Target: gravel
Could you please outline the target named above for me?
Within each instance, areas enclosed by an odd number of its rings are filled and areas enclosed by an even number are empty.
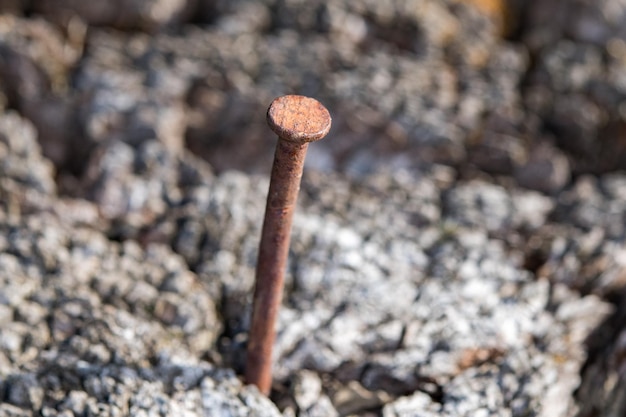
[[[70,1],[0,2],[0,72],[0,416],[200,415],[367,416],[610,416],[623,414],[621,363],[624,340],[626,160],[623,147],[626,39],[623,0],[499,2],[413,1],[362,2],[123,0],[99,6]],[[315,96],[330,108],[335,124],[329,137],[311,147],[296,214],[275,352],[275,378],[270,401],[242,382],[255,264],[273,146],[264,118],[267,103],[285,92]]]

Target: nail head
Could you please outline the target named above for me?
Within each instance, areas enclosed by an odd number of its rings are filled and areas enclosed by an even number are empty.
[[[332,120],[329,112],[320,102],[312,98],[296,95],[286,95],[275,99],[268,108],[267,115],[267,121],[271,129],[281,138],[292,142],[301,143],[316,141],[323,138],[329,132]]]

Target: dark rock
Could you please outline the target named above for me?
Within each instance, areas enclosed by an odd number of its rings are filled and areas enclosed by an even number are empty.
[[[52,1],[48,0],[37,0],[32,2],[34,11],[44,16],[48,19],[62,25],[66,24],[73,19],[79,18],[90,25],[115,27],[122,29],[140,29],[148,31],[155,31],[164,27],[185,21],[196,3],[192,0],[153,0],[147,1],[125,0],[117,0],[105,3],[87,3],[75,0]]]
[[[622,325],[624,318],[624,298],[623,293],[618,298],[617,311],[599,327],[589,339],[588,344],[593,355],[588,362],[585,368],[581,385],[577,395],[580,400],[580,413],[592,413],[605,416],[618,415],[626,410],[626,404],[622,395],[625,383],[624,378],[619,371],[624,365],[623,353],[625,348],[626,338]]]
[[[22,15],[24,11],[26,11],[29,5],[30,1],[28,0],[0,0],[0,12],[4,13],[8,13],[18,15]]]
[[[102,4],[38,1],[11,5],[14,16],[4,14],[0,27],[0,400],[0,415],[45,415],[278,415],[278,411],[252,387],[244,387],[233,373],[243,371],[258,239],[275,136],[265,127],[264,110],[273,97],[291,92],[317,97],[330,108],[335,123],[329,138],[311,147],[295,221],[283,305],[279,318],[273,398],[286,415],[524,415],[575,416],[577,389],[582,412],[610,415],[607,409],[621,410],[619,366],[624,258],[624,169],[624,43],[621,0],[475,1],[410,2],[127,0]]]
[[[566,156],[558,149],[546,143],[542,143],[531,150],[527,160],[516,167],[515,172],[515,178],[520,185],[527,188],[546,193],[556,193],[565,187],[568,183],[570,179],[570,165]]]

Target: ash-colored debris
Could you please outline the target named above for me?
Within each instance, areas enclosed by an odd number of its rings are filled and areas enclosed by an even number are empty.
[[[0,376],[0,416],[129,415],[178,415],[279,416],[278,410],[254,388],[244,387],[232,371],[218,369],[204,361],[217,359],[216,340],[222,329],[216,305],[219,301],[188,267],[182,258],[163,245],[149,244],[144,250],[135,241],[113,242],[94,227],[101,225],[83,212],[89,212],[90,203],[58,198],[53,184],[51,164],[41,157],[32,126],[13,113],[2,114],[1,156],[3,205],[0,212]],[[194,171],[187,166],[180,174],[192,184]]]
[[[600,173],[624,168],[623,128],[626,124],[623,106],[626,91],[624,82],[626,47],[626,11],[626,3],[622,0],[602,0],[597,2],[550,0],[528,2],[527,14],[527,24],[520,35],[539,64],[528,75],[528,85],[524,90],[525,101],[530,112],[537,114],[555,135],[558,146],[569,153],[574,161],[573,168],[575,172],[589,172]]]
[[[52,163],[41,156],[40,146],[37,140],[37,133],[34,126],[15,112],[4,112],[0,116],[0,158],[2,177],[0,181],[0,189],[5,196],[4,201],[11,194],[21,189],[25,189],[38,194],[41,199],[56,193],[56,185],[53,178],[54,170]]]
[[[593,2],[584,1],[554,0],[531,0],[527,9],[528,14],[525,33],[525,42],[535,48],[539,48],[551,43],[562,37],[564,33],[570,38],[577,41],[602,46],[612,39],[624,39],[626,35],[624,24],[626,20],[625,4],[623,0],[601,0]]]
[[[520,268],[519,254],[509,253],[501,241],[488,238],[486,227],[478,222],[473,229],[440,225],[447,220],[440,210],[440,191],[426,174],[422,178],[405,174],[380,174],[357,186],[335,176],[305,175],[301,209],[296,216],[285,300],[280,317],[275,375],[278,382],[287,382],[298,369],[314,370],[343,385],[358,383],[371,398],[361,403],[379,407],[395,398],[417,391],[426,392],[451,415],[484,408],[491,414],[522,415],[530,410],[541,415],[570,415],[576,408],[571,396],[579,381],[579,371],[586,358],[582,345],[586,336],[610,310],[594,296],[581,298],[561,284],[551,285],[547,279],[536,281],[532,274]],[[227,173],[210,185],[203,211],[192,214],[194,240],[206,244],[198,253],[187,252],[203,277],[224,277],[224,318],[229,325],[226,355],[234,366],[240,367],[252,282],[254,253],[259,233],[248,210],[235,209],[261,200],[265,189],[258,182],[238,173]],[[541,225],[550,208],[547,198],[532,194],[513,196],[501,188],[501,197],[482,209],[483,218],[493,217],[489,210],[495,207],[504,214],[503,227],[526,228]],[[307,416],[309,400],[297,393],[293,408]],[[235,207],[225,211],[223,204],[212,204],[210,200],[229,193]],[[536,210],[511,210],[516,197]],[[335,409],[351,402],[346,397],[347,388],[337,388],[345,394]],[[236,232],[248,228],[257,231],[253,235]],[[353,391],[352,398],[368,398]],[[467,189],[481,190],[481,183]],[[320,408],[327,394],[320,394]],[[296,387],[306,382],[295,379]]]
[[[41,18],[27,19],[9,15],[1,15],[0,20],[0,38],[3,48],[3,58],[8,59],[2,64],[3,75],[9,83],[1,88],[11,90],[10,98],[16,100],[16,104],[22,106],[30,100],[43,97],[49,88],[58,93],[65,91],[69,88],[69,74],[83,54],[86,27],[78,21],[65,32]],[[19,85],[23,83],[29,85]]]
[[[188,271],[181,259],[163,246],[152,245],[145,251],[131,241],[122,245],[109,242],[102,234],[86,228],[69,228],[53,215],[39,213],[16,221],[0,221],[0,280],[3,291],[0,300],[2,320],[0,331],[0,384],[3,388],[0,415],[12,415],[13,411],[27,415],[57,416],[69,412],[88,416],[149,414],[170,415],[279,415],[268,400],[262,398],[257,390],[242,386],[232,371],[221,371],[198,359],[214,357],[215,342],[221,328],[213,300],[194,274]]]
[[[217,369],[205,363],[160,363],[150,368],[136,368],[131,366],[112,364],[105,367],[91,364],[68,353],[47,353],[36,373],[13,374],[6,380],[7,392],[6,399],[0,406],[0,416],[24,415],[61,416],[76,415],[95,416],[144,415],[173,416],[258,416],[277,417],[281,415],[270,401],[259,394],[255,387],[243,386],[232,371]],[[32,414],[28,409],[38,410],[37,414]]]
[[[598,177],[586,176],[580,178],[565,192],[560,195],[560,215],[559,220],[573,225],[583,230],[587,231],[597,228],[602,229],[613,240],[623,240],[626,236],[626,224],[624,224],[624,216],[626,205],[626,176],[622,171]]]
[[[55,172],[52,162],[41,155],[41,147],[37,139],[37,131],[31,122],[12,111],[5,111],[0,114],[0,187],[0,205],[2,209],[2,218],[18,219],[21,214],[36,213],[42,211],[55,213],[62,216],[67,224],[83,225],[87,224],[100,229],[104,229],[108,226],[99,215],[97,207],[86,200],[66,198],[56,198],[57,186],[54,180]]]
[[[581,292],[596,294],[615,301],[615,312],[598,326],[585,342],[590,356],[582,374],[581,385],[577,392],[577,398],[580,405],[580,415],[617,416],[623,414],[626,403],[623,398],[624,379],[619,370],[623,368],[624,318],[624,299],[623,290],[626,283],[626,252],[624,248],[625,229],[624,224],[626,181],[623,173],[612,173],[599,177],[583,176],[559,195],[552,217],[557,223],[549,223],[531,236],[527,244],[527,262],[536,266],[537,275]],[[594,311],[595,306],[579,307],[579,314]]]
[[[37,117],[43,142],[54,141],[45,136],[64,130],[83,136],[79,147],[73,134],[67,135],[63,151],[75,154],[84,161],[95,145],[109,138],[135,142],[155,137],[175,147],[185,138],[193,150],[209,159],[220,170],[227,167],[258,171],[271,156],[262,140],[263,108],[273,97],[290,91],[313,96],[345,115],[336,125],[328,145],[320,145],[330,157],[324,166],[370,172],[383,161],[379,155],[394,156],[424,148],[406,160],[434,159],[457,163],[465,156],[465,137],[482,128],[484,113],[519,107],[520,98],[515,90],[528,63],[522,48],[497,41],[495,24],[472,7],[450,1],[421,7],[419,2],[367,2],[358,5],[336,2],[286,2],[282,5],[240,1],[215,11],[215,24],[206,28],[182,27],[179,35],[126,33],[90,28],[84,54],[73,77],[73,95],[63,94],[28,104]],[[6,25],[9,33],[18,32],[21,20]],[[16,54],[21,50],[16,43],[7,42],[8,51]],[[249,162],[259,153],[267,157],[257,164]],[[28,74],[16,75],[17,81],[26,85]],[[247,144],[244,148],[234,146],[232,136]],[[23,59],[36,65],[35,57],[25,52]],[[63,117],[43,117],[52,111],[63,112]],[[32,93],[39,98],[47,91],[45,78],[41,92]],[[360,164],[368,155],[374,166]],[[247,25],[254,15],[260,22]],[[60,158],[54,162],[68,163],[67,159]]]
[[[6,98],[6,105],[16,109],[33,123],[40,133],[40,142],[45,156],[58,166],[66,166],[73,163],[70,159],[79,152],[71,147],[84,148],[84,144],[74,136],[78,134],[77,120],[75,114],[77,105],[70,90],[70,79],[72,70],[82,56],[87,27],[79,21],[75,21],[63,31],[41,18],[28,19],[7,15],[0,15],[0,54],[2,61],[0,68],[0,90]],[[86,154],[83,150],[82,157]]]
[[[96,145],[113,138],[133,142],[156,138],[176,148],[184,141],[220,171],[233,167],[259,173],[272,155],[262,138],[263,109],[273,97],[289,92],[315,96],[343,115],[310,164],[327,169],[367,174],[384,165],[417,166],[424,161],[437,161],[464,167],[469,162],[492,174],[514,176],[522,186],[546,192],[557,192],[566,185],[572,171],[579,173],[625,168],[622,148],[624,81],[623,61],[626,40],[619,24],[624,4],[617,0],[588,3],[571,0],[532,1],[514,8],[501,1],[397,1],[348,3],[341,1],[249,1],[225,2],[170,0],[118,1],[101,7],[73,1],[51,2],[35,1],[31,10],[60,23],[62,30],[44,21],[6,16],[3,21],[2,53],[11,59],[0,70],[19,109],[39,127],[45,154],[74,175],[82,173]],[[137,32],[113,32],[110,27],[152,28],[189,21],[211,22],[204,26],[177,26],[177,31]],[[515,18],[520,26],[510,41],[502,40],[502,28]],[[68,71],[74,68],[71,93],[67,89]],[[13,86],[24,86],[25,97],[18,98]],[[548,148],[549,154],[532,151],[536,146]],[[80,16],[87,22],[105,26],[86,28]],[[74,17],[58,19],[55,14]],[[570,40],[559,39],[564,32]]]
[[[585,293],[593,293],[604,296],[619,294],[626,282],[626,255],[623,244],[626,234],[625,224],[626,202],[626,178],[623,173],[605,174],[599,178],[588,176],[581,177],[570,187],[560,194],[553,215],[556,222],[547,225],[539,230],[528,242],[528,255],[539,261],[538,275],[577,289]]]
[[[536,192],[521,191],[515,190],[513,192],[507,191],[504,187],[479,181],[472,181],[467,183],[459,183],[453,188],[447,192],[444,203],[451,222],[460,225],[480,228],[496,235],[503,235],[511,230],[528,229],[537,229],[545,224],[547,215],[552,211],[554,204],[552,200]]]
[[[162,246],[152,246],[144,252],[138,245],[128,242],[122,245],[110,243],[102,234],[89,229],[66,227],[52,214],[39,213],[16,221],[4,220],[2,226],[2,269],[3,305],[15,319],[2,329],[4,336],[3,352],[17,365],[27,363],[52,344],[77,350],[83,359],[102,364],[115,363],[146,366],[153,357],[170,352],[171,356],[184,355],[177,350],[185,346],[190,357],[201,357],[211,350],[221,326],[217,319],[214,303],[193,274],[187,270],[182,260]]]
[[[502,241],[489,237],[490,227],[480,219],[496,218],[500,228],[533,228],[545,222],[550,207],[539,194],[507,191],[488,184],[449,183],[438,166],[421,173],[402,171],[378,174],[355,183],[333,174],[307,174],[295,221],[291,259],[276,348],[276,384],[293,383],[293,405],[286,408],[303,415],[332,415],[348,409],[357,414],[378,406],[392,414],[396,398],[403,405],[406,395],[423,392],[451,416],[484,409],[490,413],[568,415],[576,407],[572,396],[585,355],[583,340],[608,311],[608,307],[593,296],[582,298],[547,279],[537,280],[508,251]],[[241,369],[259,228],[268,181],[233,171],[216,177],[203,163],[186,154],[171,154],[159,141],[147,141],[135,147],[119,142],[103,148],[102,163],[93,165],[100,176],[88,188],[106,190],[108,182],[175,191],[176,199],[157,191],[137,205],[150,214],[153,201],[167,207],[150,218],[153,226],[133,229],[133,217],[117,216],[118,225],[129,225],[129,236],[142,242],[113,243],[93,228],[65,224],[54,212],[4,218],[2,249],[5,297],[3,316],[12,319],[2,328],[5,398],[8,409],[37,410],[52,415],[63,410],[131,408],[149,410],[161,407],[163,413],[229,404],[231,415],[248,412],[246,405],[273,412],[238,385],[225,400],[217,394],[219,383],[204,374],[184,388],[172,388],[169,375],[172,369],[206,369],[196,358],[211,358]],[[489,202],[466,207],[474,223],[453,225],[465,199],[451,198],[442,206],[443,185],[447,196],[471,194]],[[96,200],[102,210],[125,200],[119,196],[110,200]],[[524,202],[537,210],[511,209]],[[302,368],[312,371],[290,382]],[[181,257],[155,241],[171,245]],[[319,384],[317,374],[332,382]],[[221,321],[217,319],[216,301],[220,306]],[[205,384],[212,384],[204,400]],[[151,169],[162,170],[154,179]],[[217,335],[226,327],[218,346]]]
[[[621,308],[600,325],[611,309],[598,298],[621,299],[625,279],[624,242],[625,184],[623,142],[624,60],[623,1],[533,0],[509,9],[503,1],[304,1],[121,0],[105,3],[36,0],[0,2],[0,8],[16,14],[0,18],[0,106],[17,110],[0,115],[0,301],[0,415],[109,415],[124,414],[217,415],[277,415],[276,409],[253,390],[241,386],[232,373],[206,364],[242,371],[257,249],[273,143],[263,120],[267,104],[278,94],[298,93],[319,97],[332,111],[335,125],[329,138],[311,147],[307,164],[327,172],[306,174],[296,217],[277,347],[275,400],[285,415],[505,415],[574,416],[578,408],[608,416],[621,411]],[[584,343],[606,332],[605,351]],[[582,388],[574,399],[584,365]]]
[[[577,369],[584,359],[583,350],[563,343],[574,331],[554,321],[545,311],[550,302],[548,282],[529,283],[527,274],[509,265],[497,242],[489,242],[484,235],[458,231],[458,237],[452,236],[429,250],[433,254],[430,266],[412,265],[406,254],[395,254],[390,261],[397,268],[404,268],[412,276],[411,283],[388,276],[376,283],[371,279],[382,256],[362,260],[361,265],[375,264],[364,273],[347,265],[338,265],[326,273],[338,281],[313,294],[322,299],[332,299],[337,285],[348,289],[343,294],[359,294],[341,300],[343,304],[332,309],[322,301],[301,302],[295,310],[285,309],[278,345],[287,357],[280,364],[298,363],[303,367],[336,373],[336,378],[355,377],[370,391],[383,390],[397,396],[417,391],[427,392],[453,415],[462,415],[464,410],[477,411],[485,406],[493,415],[521,415],[531,410],[538,413],[560,404],[574,405],[566,398],[576,386]],[[556,397],[535,397],[535,389],[541,392],[557,386],[562,390]],[[349,248],[334,247],[333,258],[349,258]],[[569,373],[557,358],[561,355],[579,363],[568,362]],[[308,299],[305,288],[291,296]],[[296,342],[300,332],[311,335],[302,342]],[[425,269],[430,272],[427,279],[416,272]],[[560,413],[543,415],[567,415],[563,409]],[[296,324],[300,316],[305,325]],[[540,343],[527,345],[529,339]],[[322,312],[323,321],[315,320]],[[598,308],[597,300],[589,300]],[[556,374],[564,379],[556,382]]]
[[[123,29],[139,29],[147,31],[153,31],[185,21],[197,2],[193,0],[117,0],[100,3],[88,3],[78,0],[36,0],[31,7],[35,12],[58,24],[66,24],[79,18],[91,25],[100,26],[108,26]],[[201,0],[201,2],[209,2],[206,0]]]

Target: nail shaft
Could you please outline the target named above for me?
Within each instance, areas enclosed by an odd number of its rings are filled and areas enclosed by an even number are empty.
[[[245,377],[247,382],[256,385],[263,394],[268,395],[271,389],[272,375],[272,349],[276,335],[275,324],[282,299],[284,280],[289,248],[291,226],[301,180],[306,152],[309,142],[321,139],[330,129],[331,119],[327,110],[316,100],[300,96],[282,96],[273,101],[267,113],[268,124],[279,136],[274,159],[259,250],[256,274],[256,281],[247,353],[246,373]]]

